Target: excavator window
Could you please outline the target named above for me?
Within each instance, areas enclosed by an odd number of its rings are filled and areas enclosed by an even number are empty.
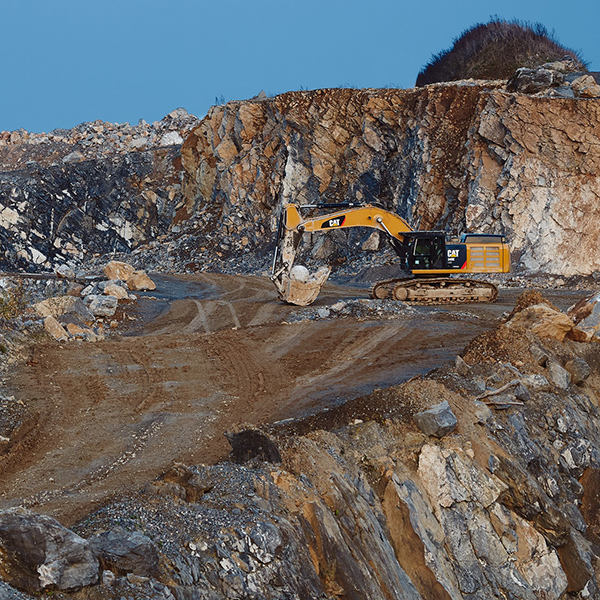
[[[416,241],[415,250],[414,254],[421,256],[430,256],[430,239],[417,239]]]
[[[416,238],[414,243],[413,258],[413,267],[419,269],[427,269],[431,268],[431,240],[427,238]]]
[[[444,269],[445,249],[444,238],[441,236],[433,236],[429,237],[416,237],[414,241],[412,261],[411,267],[415,269]]]

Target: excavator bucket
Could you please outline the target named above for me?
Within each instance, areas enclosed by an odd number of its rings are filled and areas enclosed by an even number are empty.
[[[304,229],[299,227],[302,220],[297,208],[293,205],[286,205],[283,209],[279,221],[271,279],[279,292],[279,299],[288,303],[301,306],[308,306],[314,302],[327,279],[331,270],[327,267],[321,267],[314,275],[310,274],[307,268],[301,265],[293,265],[297,249],[301,240]]]
[[[279,298],[287,303],[302,306],[307,306],[311,304],[315,301],[327,279],[330,273],[330,269],[326,267],[321,267],[314,275],[310,275],[307,269],[299,265],[295,265],[291,270],[290,274],[282,273],[278,278],[273,280],[279,292]]]

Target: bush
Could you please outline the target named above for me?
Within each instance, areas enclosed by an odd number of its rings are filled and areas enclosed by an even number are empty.
[[[575,61],[577,70],[587,71],[587,64],[578,53],[559,44],[552,34],[540,23],[531,24],[515,20],[509,21],[495,18],[485,24],[477,24],[463,32],[461,36],[455,40],[452,48],[445,50],[434,56],[418,75],[416,83],[417,87],[432,83],[465,79],[509,79],[517,68],[524,67],[533,68],[545,63],[559,60],[568,57]]]
[[[27,308],[28,304],[27,299],[27,295],[23,283],[20,279],[14,286],[0,291],[0,321],[7,321],[17,317],[23,313]]]

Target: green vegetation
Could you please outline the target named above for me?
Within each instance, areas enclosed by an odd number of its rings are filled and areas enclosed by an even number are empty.
[[[15,318],[24,312],[28,306],[26,290],[21,280],[12,287],[1,291],[0,292],[0,322],[9,320]]]
[[[421,86],[431,83],[469,79],[509,79],[516,69],[522,67],[533,68],[545,63],[560,60],[567,57],[575,62],[576,70],[587,71],[587,64],[578,53],[560,45],[553,35],[540,23],[531,24],[515,20],[511,21],[494,18],[485,24],[477,24],[463,32],[461,36],[455,40],[452,47],[433,56],[429,63],[422,69],[417,78],[416,86]]]

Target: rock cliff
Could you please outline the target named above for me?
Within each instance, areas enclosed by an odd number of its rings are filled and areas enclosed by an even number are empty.
[[[0,140],[0,163],[4,169],[0,191],[0,231],[4,268],[43,269],[65,262],[76,266],[94,253],[127,252],[150,243],[141,254],[149,267],[169,266],[174,269],[223,268],[251,257],[258,268],[272,240],[280,205],[288,200],[303,203],[353,201],[379,202],[408,220],[415,228],[505,233],[514,251],[514,267],[526,272],[585,276],[600,270],[597,229],[599,141],[598,98],[577,97],[563,79],[561,86],[535,95],[505,91],[505,82],[457,82],[410,90],[369,90],[337,89],[296,92],[213,107],[200,123],[194,117],[175,111],[158,124],[123,127],[98,122],[46,135],[5,132]],[[362,247],[369,235],[354,230],[307,241],[307,246],[319,260],[344,260]],[[379,248],[379,240],[371,240],[366,248]],[[162,235],[169,235],[165,243],[155,242]]]
[[[288,93],[276,98],[232,103],[212,109],[200,125],[187,137],[181,151],[186,172],[184,191],[189,214],[202,212],[205,227],[218,229],[224,240],[241,233],[252,240],[273,229],[277,208],[284,202],[378,201],[407,219],[415,228],[506,233],[515,255],[515,266],[530,272],[556,273],[567,276],[592,273],[600,268],[596,222],[600,189],[598,174],[600,128],[598,99],[539,97],[503,91],[503,82],[464,82],[434,85],[419,90],[327,90]]]

